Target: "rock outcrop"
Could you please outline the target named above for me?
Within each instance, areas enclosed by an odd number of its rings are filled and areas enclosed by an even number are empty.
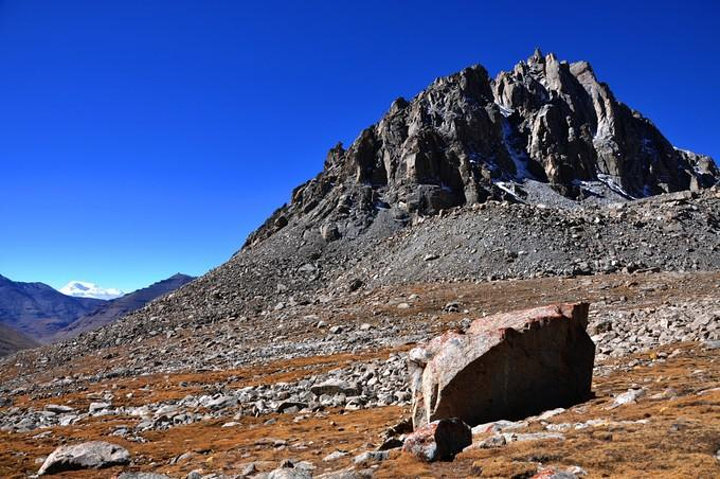
[[[579,199],[596,194],[586,188],[585,182],[602,182],[612,194],[629,199],[691,189],[696,190],[712,186],[720,180],[720,172],[711,158],[674,148],[649,119],[617,100],[607,84],[600,82],[590,64],[583,61],[572,63],[558,60],[554,54],[543,55],[538,49],[530,58],[492,80],[483,66],[476,65],[437,80],[410,101],[398,98],[379,122],[364,130],[347,150],[340,143],[328,152],[323,172],[293,192],[291,204],[281,207],[246,243],[251,246],[289,225],[300,222],[316,224],[327,241],[367,228],[380,209],[395,208],[401,213],[435,214],[442,209],[505,197],[521,200],[523,193],[517,186],[530,179],[546,184],[565,197]]]
[[[46,459],[38,472],[38,475],[54,474],[60,472],[83,469],[95,469],[130,463],[130,453],[124,448],[117,445],[101,441],[93,441],[69,446],[61,446],[51,453]]]
[[[595,346],[586,332],[588,309],[588,303],[549,306],[501,314],[475,320],[465,332],[450,331],[411,351],[409,355],[411,382],[413,393],[413,425],[418,428],[438,419],[458,417],[471,426],[499,419],[517,419],[557,407],[567,407],[590,397]]]

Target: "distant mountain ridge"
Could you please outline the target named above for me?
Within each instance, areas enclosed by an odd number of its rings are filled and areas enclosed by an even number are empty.
[[[39,342],[44,342],[53,335],[76,319],[97,309],[105,301],[89,298],[78,298],[65,295],[44,283],[33,283],[15,282],[0,275],[0,323],[13,329]]]
[[[118,298],[126,294],[124,291],[114,288],[103,288],[93,283],[73,280],[58,290],[62,293],[69,296],[87,298],[91,298],[105,300],[110,300]]]
[[[0,275],[0,324],[3,328],[0,332],[0,339],[5,338],[7,345],[0,344],[0,355],[35,346],[62,338],[67,338],[109,323],[124,315],[142,307],[152,300],[171,292],[194,279],[188,275],[176,274],[170,278],[116,299],[108,301],[98,299],[68,296],[43,283],[32,283],[16,282]]]
[[[57,340],[70,338],[87,331],[93,330],[108,324],[116,319],[141,308],[151,301],[175,290],[195,279],[194,277],[178,273],[166,279],[113,300],[108,301],[93,312],[79,318],[61,330],[52,339]]]

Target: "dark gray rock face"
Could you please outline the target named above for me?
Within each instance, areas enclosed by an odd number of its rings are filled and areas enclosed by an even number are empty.
[[[130,454],[126,449],[120,446],[100,441],[94,441],[70,446],[61,446],[48,456],[38,472],[38,475],[54,474],[59,472],[83,469],[94,469],[126,464],[130,463]]]
[[[432,214],[449,207],[470,204],[504,196],[504,183],[532,179],[547,183],[564,196],[576,199],[585,195],[581,182],[601,181],[626,198],[638,198],[682,190],[707,188],[718,182],[720,175],[712,159],[674,148],[650,121],[616,99],[607,85],[600,82],[588,62],[568,63],[538,51],[526,61],[520,62],[511,72],[501,72],[493,81],[482,66],[473,66],[453,75],[438,79],[411,101],[398,98],[379,122],[363,131],[347,150],[340,144],[329,152],[323,172],[293,192],[291,203],[277,211],[267,223],[250,237],[247,244],[255,244],[299,218],[310,216],[317,220],[329,219],[335,224],[331,235],[353,234],[363,223],[347,217],[353,206],[371,216],[377,209],[396,206],[405,211]]]
[[[595,347],[585,330],[587,325],[588,303],[549,306],[501,314],[475,320],[465,333],[450,331],[413,350],[409,355],[411,380],[413,394],[413,424],[417,428],[439,419],[458,417],[472,426],[500,419],[517,419],[558,407],[567,407],[587,399],[590,395]]]

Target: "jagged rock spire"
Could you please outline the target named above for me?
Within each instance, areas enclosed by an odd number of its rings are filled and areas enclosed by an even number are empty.
[[[607,84],[599,82],[589,64],[560,61],[552,53],[545,57],[538,47],[526,65],[522,62],[509,72],[502,72],[492,81],[482,66],[477,65],[437,80],[411,100],[397,99],[379,122],[365,129],[347,150],[339,144],[328,153],[324,172],[295,190],[291,204],[281,209],[257,232],[250,237],[250,243],[267,236],[287,224],[288,217],[310,215],[324,221],[339,217],[344,224],[369,224],[379,205],[396,208],[411,214],[433,214],[445,208],[504,197],[506,192],[498,185],[530,179],[546,182],[560,194],[572,198],[582,195],[581,182],[601,179],[611,188],[629,198],[710,186],[719,180],[720,174],[712,161],[703,161],[702,157],[675,149],[651,122],[615,99]],[[353,220],[347,217],[349,210],[358,216]]]

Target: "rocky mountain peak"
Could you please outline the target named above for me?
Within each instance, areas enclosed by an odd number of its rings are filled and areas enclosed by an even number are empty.
[[[614,199],[630,199],[689,189],[696,190],[714,185],[720,177],[713,159],[675,148],[648,119],[616,100],[609,87],[598,80],[590,64],[584,61],[569,63],[537,49],[530,58],[491,79],[486,69],[478,64],[437,80],[411,100],[396,99],[379,122],[365,129],[347,149],[340,143],[329,151],[321,174],[294,190],[291,203],[280,209],[247,241],[250,245],[273,234],[294,219],[321,224],[328,222],[350,224],[353,231],[370,225],[380,209],[392,209],[397,217],[434,214],[443,209],[482,202],[492,198],[532,202],[523,189],[528,182],[577,201],[598,194],[586,188],[588,182],[600,183]]]

